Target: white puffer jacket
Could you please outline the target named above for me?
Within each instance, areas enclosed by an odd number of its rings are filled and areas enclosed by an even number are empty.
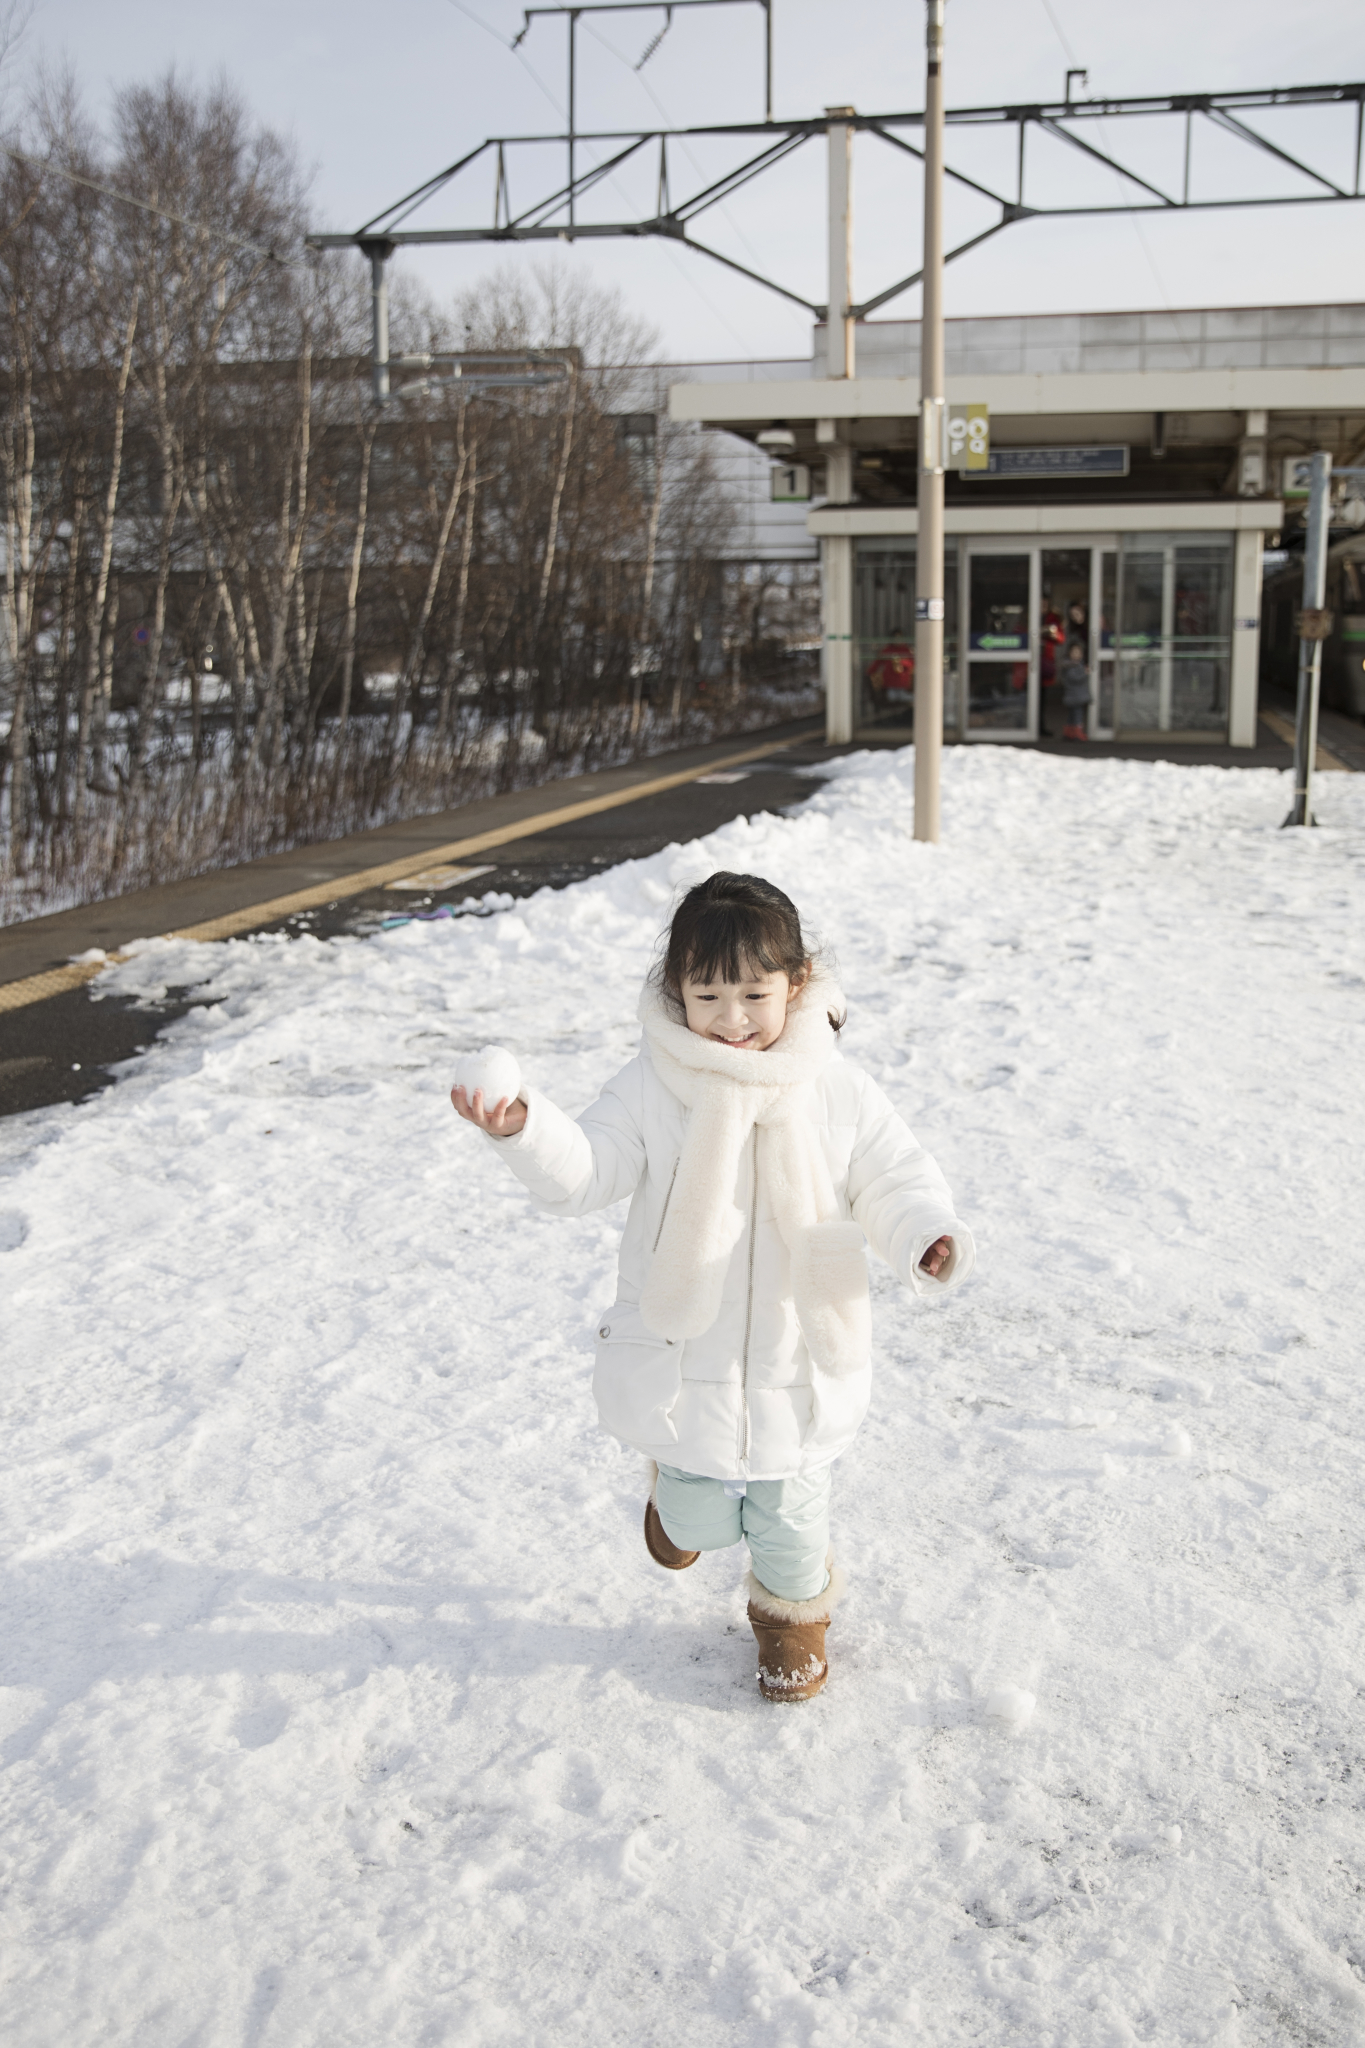
[[[750,1130],[740,1152],[732,1203],[743,1221],[727,1263],[716,1320],[700,1336],[671,1340],[647,1329],[638,1306],[662,1230],[691,1112],[664,1083],[646,1045],[575,1123],[536,1090],[525,1091],[529,1115],[520,1134],[490,1141],[537,1201],[554,1214],[581,1215],[631,1197],[619,1261],[617,1300],[600,1318],[594,1386],[601,1424],[609,1433],[657,1461],[721,1480],[778,1479],[828,1463],[849,1445],[868,1407],[871,1373],[867,1350],[836,1376],[814,1364],[796,1317],[790,1256],[761,1168],[758,1129]],[[975,1250],[938,1168],[873,1081],[835,1050],[802,1088],[801,1110],[819,1139],[840,1217],[853,1220],[900,1280],[922,1295],[936,1295],[967,1277]],[[952,1255],[936,1280],[920,1269],[919,1258],[940,1235],[953,1239]]]

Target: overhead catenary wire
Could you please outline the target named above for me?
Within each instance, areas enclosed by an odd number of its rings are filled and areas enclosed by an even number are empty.
[[[449,0],[450,5],[490,35],[505,49],[510,49],[562,119],[566,116],[564,107],[525,57],[515,40],[509,45],[503,33],[480,15],[463,0]],[[678,274],[698,296],[710,312],[729,332],[742,349],[751,345],[709,296],[689,267],[681,261],[676,250],[666,244],[669,258]],[[586,22],[590,33],[620,62],[629,65],[629,61]],[[666,120],[670,118],[649,83],[641,77],[641,82]],[[619,180],[613,176],[610,181],[622,196],[626,196]],[[750,246],[737,224],[730,222],[746,246]],[[696,170],[700,170],[688,149],[686,154]]]
[[[670,243],[665,242],[674,268],[702,300],[712,314],[728,331],[742,349],[752,346],[751,341],[741,334],[730,319],[713,300]],[[583,25],[588,34],[621,63],[639,74],[642,66],[662,38],[662,33],[635,66],[586,19]],[[723,204],[718,210],[757,264],[763,259]],[[672,123],[672,116],[648,80],[640,76],[639,81],[666,122]],[[681,149],[698,177],[706,175],[684,137],[679,137]],[[618,191],[622,189],[619,180],[612,179]]]
[[[1129,218],[1165,308],[1169,312],[1174,310],[1171,298],[1153,252],[1143,231],[1142,223],[1134,213]],[[1078,57],[1063,29],[1051,0],[1040,0],[1070,66],[1080,70]],[[1105,124],[1101,121],[1097,125],[1106,149],[1109,145]],[[1123,180],[1116,178],[1121,190]],[[1068,72],[1068,98],[1070,74]],[[1189,354],[1188,342],[1185,348]]]
[[[705,290],[691,270],[680,258],[676,250],[667,245],[672,266],[743,349],[752,346]],[[581,23],[585,31],[619,62],[638,75],[671,24],[671,12],[664,28],[635,65],[586,19]],[[672,123],[672,116],[648,80],[640,76],[639,82],[666,122]],[[724,206],[718,209],[757,263],[762,259]],[[696,158],[684,139],[680,139],[683,152],[699,177],[704,175]],[[613,176],[609,181],[623,197],[627,196],[619,179]],[[512,51],[520,57],[519,36],[511,44]],[[470,10],[463,6],[463,0],[451,0],[476,19]]]
[[[1073,68],[1080,69],[1077,54],[1067,38],[1050,0],[1041,0],[1042,5],[1058,38],[1069,63]]]
[[[718,210],[757,264],[764,259],[725,206],[721,205]],[[677,127],[674,118],[648,80],[640,76],[639,83],[652,100],[658,112],[670,126]],[[622,64],[629,65],[629,60],[618,50],[590,22],[584,21],[584,29]],[[684,137],[679,135],[679,146],[699,178],[705,176],[700,164]],[[637,64],[631,68],[638,73],[641,66]]]
[[[515,41],[509,44],[504,33],[485,20],[462,0],[449,0],[449,4],[463,14],[496,40],[504,50],[510,49],[560,117],[565,118],[565,108],[520,50]]]

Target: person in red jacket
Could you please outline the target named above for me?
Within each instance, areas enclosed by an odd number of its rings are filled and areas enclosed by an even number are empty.
[[[897,628],[869,665],[868,679],[874,695],[882,706],[904,703],[912,699],[914,688],[915,660],[913,649]]]

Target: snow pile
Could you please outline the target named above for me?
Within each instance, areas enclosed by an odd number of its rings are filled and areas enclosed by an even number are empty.
[[[0,1217],[5,1314],[0,1899],[6,2041],[19,2048],[546,2043],[892,2044],[1353,2043],[1365,2033],[1359,1533],[1365,1162],[1359,1077],[1365,966],[1365,782],[1333,776],[1328,829],[1282,835],[1283,777],[1015,755],[1004,748],[950,753],[942,850],[911,842],[909,755],[856,758],[797,815],[735,822],[708,840],[476,918],[405,926],[367,941],[150,945],[102,985],[146,992],[206,976],[218,1006],[194,1012],[102,1099],[7,1126]],[[619,1217],[541,1219],[445,1099],[460,1054],[502,1044],[573,1110],[634,1050],[636,988],[676,885],[718,864],[770,874],[834,946],[852,1010],[846,1038],[939,1157],[980,1237],[980,1278],[936,1313],[875,1279],[878,1378],[870,1423],[836,1472],[835,1539],[852,1588],[830,1631],[831,1684],[811,1706],[774,1709],[757,1696],[737,1551],[666,1576],[645,1555],[639,1462],[596,1432],[588,1389],[592,1329],[610,1294]]]

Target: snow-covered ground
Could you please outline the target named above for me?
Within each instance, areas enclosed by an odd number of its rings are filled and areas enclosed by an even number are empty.
[[[1281,776],[1016,755],[1005,748],[950,752],[942,850],[911,842],[909,755],[857,757],[799,814],[734,822],[708,840],[458,923],[413,924],[365,941],[151,945],[101,986],[144,993],[202,977],[213,995],[101,1098],[6,1126],[1,1189],[5,1595],[0,1618],[0,2004],[6,2048],[362,2048],[889,2044],[1347,2044],[1365,2039],[1365,1651],[1361,1641],[1365,779],[1323,778],[1324,830],[1283,834]],[[979,1278],[936,1311],[875,1279],[878,1380],[871,1419],[836,1473],[836,1542],[853,1587],[830,1632],[830,1686],[800,1709],[759,1699],[735,1551],[666,1577],[643,1550],[640,1462],[596,1431],[589,1392],[591,1330],[611,1292],[618,1214],[568,1224],[541,1217],[445,1099],[457,1049],[504,1041],[533,1081],[576,1110],[634,1049],[636,988],[676,885],[717,864],[761,871],[787,887],[837,955],[852,1010],[846,1039],[943,1163],[981,1244]]]

